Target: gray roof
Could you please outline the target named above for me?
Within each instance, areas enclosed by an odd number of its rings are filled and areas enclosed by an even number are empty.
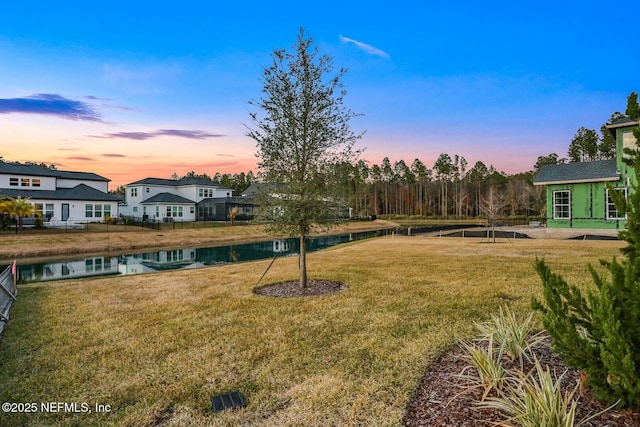
[[[616,160],[600,160],[602,161],[582,162],[577,162],[542,166],[536,175],[533,181],[533,185],[541,185],[567,183],[596,182],[609,181],[616,181],[620,179],[620,175],[617,169]]]
[[[211,198],[206,198],[201,200],[198,204],[202,204],[205,205],[213,203],[223,203],[235,205],[235,204],[240,205],[255,205],[255,197],[251,195],[244,195],[242,196],[223,197]]]
[[[34,165],[22,164],[0,161],[0,173],[5,174],[54,177],[66,179],[71,179],[95,181],[110,181],[110,180],[94,173],[86,172],[63,171],[54,169],[49,169]]]
[[[222,185],[217,182],[199,178],[183,178],[179,180],[156,178],[144,178],[144,179],[127,184],[127,186],[147,184],[145,185],[151,185],[168,186],[175,187],[191,185],[210,186],[217,187],[223,189],[230,189],[227,187]]]
[[[185,204],[194,204],[195,202],[181,196],[169,193],[163,192],[165,193],[160,193],[149,198],[143,201],[142,204],[168,203]]]
[[[640,120],[632,120],[629,116],[625,116],[621,118],[605,125],[606,127],[615,138],[616,135],[616,129],[640,125]]]
[[[99,201],[116,202],[122,200],[118,196],[100,191],[84,184],[80,184],[72,188],[62,188],[55,190],[34,190],[12,189],[0,189],[0,196],[9,196],[14,198],[19,197],[41,200],[69,200],[92,201]]]

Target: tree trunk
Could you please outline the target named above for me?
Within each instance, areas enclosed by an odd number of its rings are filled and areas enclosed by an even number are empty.
[[[300,276],[300,288],[304,290],[307,288],[307,280],[306,257],[306,236],[301,232],[300,239],[299,264]]]

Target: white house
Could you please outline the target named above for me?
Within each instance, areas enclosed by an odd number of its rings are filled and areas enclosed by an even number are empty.
[[[207,216],[198,214],[196,207],[205,200],[228,198],[233,197],[233,190],[229,188],[208,180],[196,178],[184,178],[177,180],[154,178],[146,178],[126,185],[125,201],[119,207],[120,215],[137,217],[154,221],[193,221]]]
[[[117,217],[119,197],[108,193],[108,179],[93,173],[85,172],[64,171],[44,168],[40,166],[0,161],[0,196],[19,197],[27,198],[42,212],[44,221],[52,224],[61,221],[67,224],[77,222],[102,222],[106,216]]]

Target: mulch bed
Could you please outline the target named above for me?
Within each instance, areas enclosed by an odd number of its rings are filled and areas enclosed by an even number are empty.
[[[306,289],[301,288],[299,281],[289,281],[266,285],[258,288],[254,289],[254,293],[265,296],[285,298],[294,297],[316,296],[333,293],[347,289],[345,285],[340,282],[327,280],[315,279],[313,280],[308,280]]]
[[[463,358],[464,351],[456,345],[444,353],[428,367],[408,407],[403,420],[404,426],[456,426],[460,427],[493,426],[507,418],[495,410],[478,408],[476,403],[481,398],[483,389],[477,388],[470,391],[464,391],[465,381],[458,376],[468,364]],[[566,367],[562,361],[550,348],[549,338],[533,350],[543,367],[547,365],[558,378],[566,369],[567,371],[561,382],[563,390],[572,390],[579,381],[579,370]],[[590,427],[599,426],[640,426],[640,410],[609,410],[581,425]],[[576,414],[576,425],[582,420],[606,409],[608,405],[596,399],[587,387],[581,397],[577,391],[574,398],[579,398]],[[533,366],[524,366],[527,372]]]

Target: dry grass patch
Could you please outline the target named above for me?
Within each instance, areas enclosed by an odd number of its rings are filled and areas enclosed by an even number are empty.
[[[375,238],[309,254],[310,276],[344,282],[350,289],[338,293],[309,298],[272,298],[256,295],[251,291],[270,261],[264,261],[146,275],[56,282],[22,286],[0,348],[1,400],[19,402],[62,401],[110,404],[114,410],[108,414],[11,414],[2,416],[12,425],[152,425],[161,421],[167,425],[239,425],[249,426],[292,425],[398,425],[409,400],[428,362],[459,338],[473,335],[473,321],[486,321],[506,300],[519,316],[528,312],[530,295],[539,295],[542,288],[533,267],[534,256],[543,256],[571,282],[589,283],[584,263],[615,254],[623,243],[532,240],[488,245],[473,239],[402,237]],[[212,413],[208,397],[231,390],[241,390],[249,405],[241,410]],[[297,257],[278,259],[264,280],[273,283],[297,277]]]

